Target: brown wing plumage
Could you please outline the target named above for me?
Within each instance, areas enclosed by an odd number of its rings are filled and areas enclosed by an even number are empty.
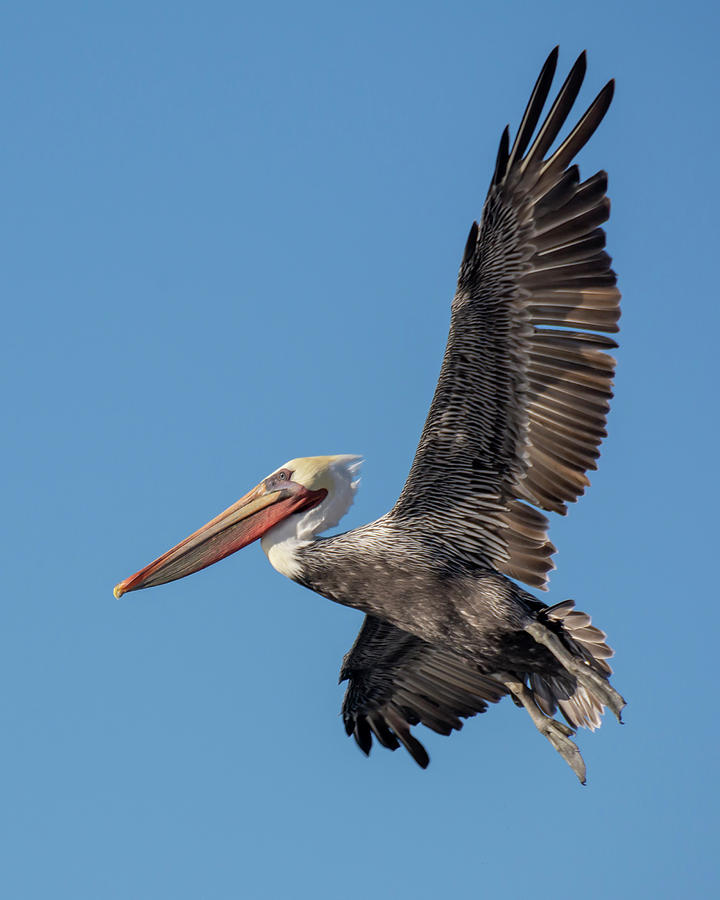
[[[548,520],[537,508],[564,514],[589,483],[586,472],[594,468],[605,429],[615,362],[606,351],[617,344],[603,333],[617,333],[620,297],[601,225],[609,218],[606,172],[599,172],[582,183],[573,159],[600,124],[612,99],[613,81],[606,85],[557,149],[548,154],[574,103],[586,72],[585,53],[578,58],[532,141],[552,81],[557,59],[557,47],[546,61],[531,96],[512,148],[505,129],[480,225],[473,223],[461,265],[448,342],[438,384],[408,480],[390,516],[420,520],[455,552],[537,587],[544,587],[555,548],[547,538]]]
[[[506,692],[504,686],[480,674],[472,664],[450,651],[437,647],[372,616],[367,615],[358,637],[343,661],[339,680],[349,682],[343,703],[342,714],[347,734],[353,734],[362,751],[369,755],[373,734],[381,745],[395,751],[401,743],[422,768],[428,766],[429,758],[424,747],[410,731],[410,727],[421,723],[444,736],[462,727],[462,719],[486,711],[488,703],[497,702]]]

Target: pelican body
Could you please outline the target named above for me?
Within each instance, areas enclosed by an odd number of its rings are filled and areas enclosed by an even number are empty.
[[[615,365],[607,351],[615,346],[620,297],[601,225],[608,219],[607,175],[602,171],[582,182],[574,158],[599,125],[612,100],[613,82],[607,84],[552,154],[548,154],[574,104],[585,74],[585,53],[576,62],[538,129],[557,63],[557,47],[543,65],[511,148],[506,127],[480,223],[473,222],[461,263],[448,342],[436,390],[408,479],[394,507],[378,520],[351,531],[326,537],[352,504],[359,482],[360,457],[343,455],[291,459],[216,518],[115,588],[115,595],[172,581],[204,568],[258,539],[275,570],[332,601],[364,611],[366,618],[357,639],[342,663],[341,680],[349,681],[342,712],[346,729],[368,755],[373,739],[393,750],[402,743],[423,768],[430,759],[410,727],[421,723],[444,735],[462,727],[462,721],[509,694],[585,783],[585,765],[572,737],[579,726],[596,729],[606,706],[619,718],[625,702],[611,685],[605,636],[570,600],[549,607],[515,582],[544,590],[555,550],[548,538],[546,510],[564,514],[589,483],[585,472],[596,467]]]

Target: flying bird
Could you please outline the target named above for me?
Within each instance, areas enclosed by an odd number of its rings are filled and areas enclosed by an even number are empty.
[[[611,103],[615,82],[609,81],[555,149],[550,151],[571,111],[586,73],[585,52],[578,58],[538,128],[557,64],[557,46],[543,66],[511,146],[508,127],[502,133],[494,171],[480,221],[472,224],[460,266],[448,340],[439,379],[409,476],[395,505],[376,521],[345,533],[321,536],[337,525],[354,500],[361,458],[342,454],[300,458],[285,463],[224,512],[114,589],[115,596],[179,579],[212,564],[258,539],[272,566],[283,575],[333,601],[363,611],[366,617],[355,643],[342,662],[341,679],[349,682],[341,711],[346,729],[368,755],[374,738],[392,751],[402,744],[423,769],[430,757],[411,729],[420,723],[443,735],[462,727],[462,721],[509,695],[585,783],[585,765],[573,738],[577,727],[598,728],[605,706],[620,720],[625,701],[611,685],[607,636],[568,600],[549,607],[517,584],[545,590],[555,548],[548,538],[548,512],[563,513],[584,491],[604,436],[615,362],[607,352],[618,345],[608,335],[618,331],[620,297],[602,229],[610,210],[604,170],[582,182],[574,158],[595,131]]]

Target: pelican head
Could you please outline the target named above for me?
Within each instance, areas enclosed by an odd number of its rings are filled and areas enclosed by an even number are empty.
[[[351,505],[359,482],[360,457],[352,455],[329,455],[293,459],[274,471],[233,505],[140,571],[115,586],[114,594],[117,599],[126,592],[170,582],[203,569],[262,537],[263,548],[276,569],[292,577],[291,552],[297,544],[311,541],[321,532],[336,525]]]

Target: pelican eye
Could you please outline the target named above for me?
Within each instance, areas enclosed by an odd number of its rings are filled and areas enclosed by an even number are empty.
[[[265,484],[268,489],[275,489],[283,483],[289,483],[291,480],[292,472],[286,469],[282,469],[267,478]]]

